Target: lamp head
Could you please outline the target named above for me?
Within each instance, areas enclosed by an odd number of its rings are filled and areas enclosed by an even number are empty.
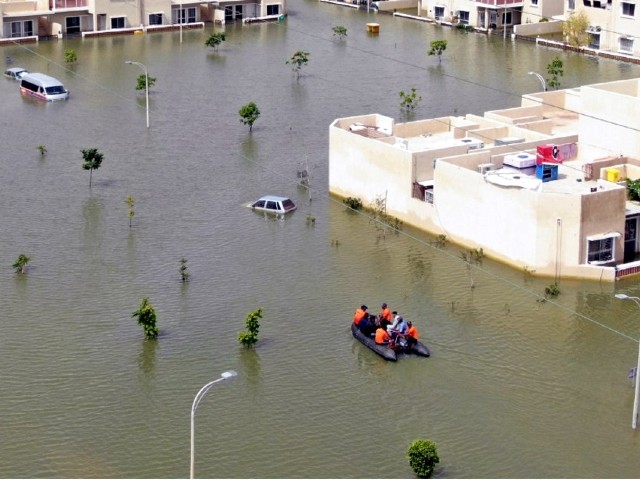
[[[229,370],[231,371],[226,371],[221,374],[221,378],[226,379],[228,379],[237,376],[237,372],[233,370]]]

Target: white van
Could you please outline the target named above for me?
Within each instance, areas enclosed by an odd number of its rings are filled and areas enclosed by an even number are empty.
[[[52,77],[39,73],[30,73],[23,76],[21,80],[20,89],[21,93],[33,96],[39,99],[47,101],[65,100],[69,97],[69,92],[60,81]]]

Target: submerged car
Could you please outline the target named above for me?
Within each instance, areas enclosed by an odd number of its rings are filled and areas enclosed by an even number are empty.
[[[251,209],[280,214],[284,214],[293,211],[298,207],[289,198],[277,196],[269,195],[262,197],[258,200],[250,205]]]
[[[19,67],[13,67],[4,71],[4,75],[9,78],[16,80],[21,80],[23,76],[29,73],[26,69]]]

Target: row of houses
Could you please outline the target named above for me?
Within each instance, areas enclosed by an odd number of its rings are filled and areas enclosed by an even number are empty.
[[[325,2],[342,4],[382,12],[402,14],[410,9],[418,12],[417,17],[431,22],[454,26],[459,25],[468,26],[478,31],[496,31],[505,33],[510,30],[516,36],[533,38],[544,37],[563,41],[562,28],[563,24],[573,13],[584,12],[590,24],[587,30],[590,42],[585,47],[591,50],[615,53],[624,56],[640,56],[640,9],[636,17],[635,6],[636,0],[319,0]]]
[[[286,0],[0,0],[0,15],[2,19],[0,26],[0,41],[34,41],[43,38],[124,32],[139,29],[164,29],[174,27],[199,27],[208,22],[223,24],[229,22],[277,19],[288,14]]]
[[[391,118],[376,113],[337,119],[329,127],[329,189],[332,194],[344,198],[358,198],[367,206],[386,202],[387,213],[411,225],[471,250],[482,249],[486,255],[519,269],[543,276],[611,281],[640,272],[640,202],[628,198],[626,179],[640,179],[640,78],[585,86],[579,88],[523,95],[520,107],[486,112],[481,116],[471,114],[397,123]]]

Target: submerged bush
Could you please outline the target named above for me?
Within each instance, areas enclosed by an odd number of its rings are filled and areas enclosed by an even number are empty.
[[[436,465],[440,461],[437,452],[436,446],[434,442],[430,440],[415,440],[410,446],[407,452],[410,466],[419,478],[427,478],[431,477]]]

